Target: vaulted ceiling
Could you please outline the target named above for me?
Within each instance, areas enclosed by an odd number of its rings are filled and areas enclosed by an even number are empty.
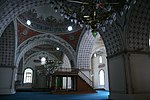
[[[66,18],[59,12],[62,12],[58,9],[57,13],[54,8],[55,7],[51,7],[51,5],[43,5],[45,6],[41,6],[35,7],[29,10],[18,16],[18,18],[17,18],[20,23],[29,28],[32,30],[36,31],[40,33],[49,33],[57,35],[69,34],[70,33],[75,32],[81,29],[81,27],[77,24],[76,24],[73,22],[72,22]],[[67,30],[68,26],[72,26],[74,30],[70,31]],[[26,23],[28,19],[29,20],[31,21],[31,25],[27,25]]]

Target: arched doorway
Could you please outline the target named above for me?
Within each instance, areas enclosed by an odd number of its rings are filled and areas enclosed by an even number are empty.
[[[95,39],[92,50],[91,57],[91,70],[93,71],[91,71],[93,83],[94,88],[97,89],[101,89],[110,91],[109,90],[109,86],[108,75],[108,71],[107,58],[106,49],[104,45],[103,41],[100,35],[97,35],[95,38]],[[104,73],[102,72],[103,70],[104,72]]]

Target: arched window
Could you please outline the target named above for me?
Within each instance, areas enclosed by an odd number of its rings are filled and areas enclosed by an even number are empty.
[[[22,83],[32,83],[33,71],[32,69],[28,68],[24,71],[24,82]]]
[[[102,63],[102,56],[100,56],[99,59],[99,63]]]
[[[41,58],[41,63],[42,65],[46,64],[46,58],[44,57]]]
[[[105,78],[104,74],[104,70],[100,70],[99,77],[100,75],[100,83],[101,87],[103,85],[105,85],[105,79],[103,78]]]

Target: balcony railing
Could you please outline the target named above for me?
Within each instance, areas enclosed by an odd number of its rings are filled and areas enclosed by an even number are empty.
[[[93,87],[92,80],[83,73],[80,69],[76,68],[60,68],[55,72],[76,72],[85,82],[86,80],[86,83],[90,85],[92,87]]]

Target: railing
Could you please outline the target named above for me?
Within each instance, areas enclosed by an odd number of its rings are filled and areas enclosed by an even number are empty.
[[[79,70],[78,74],[82,79],[86,81],[86,83],[88,83],[92,88],[93,86],[92,80],[88,77],[81,71]]]
[[[92,88],[93,86],[92,80],[85,75],[80,69],[74,68],[60,68],[55,72],[77,72],[80,77],[84,80],[85,80],[87,84],[89,84]]]
[[[78,72],[79,69],[75,68],[57,68],[59,69],[55,72]]]

